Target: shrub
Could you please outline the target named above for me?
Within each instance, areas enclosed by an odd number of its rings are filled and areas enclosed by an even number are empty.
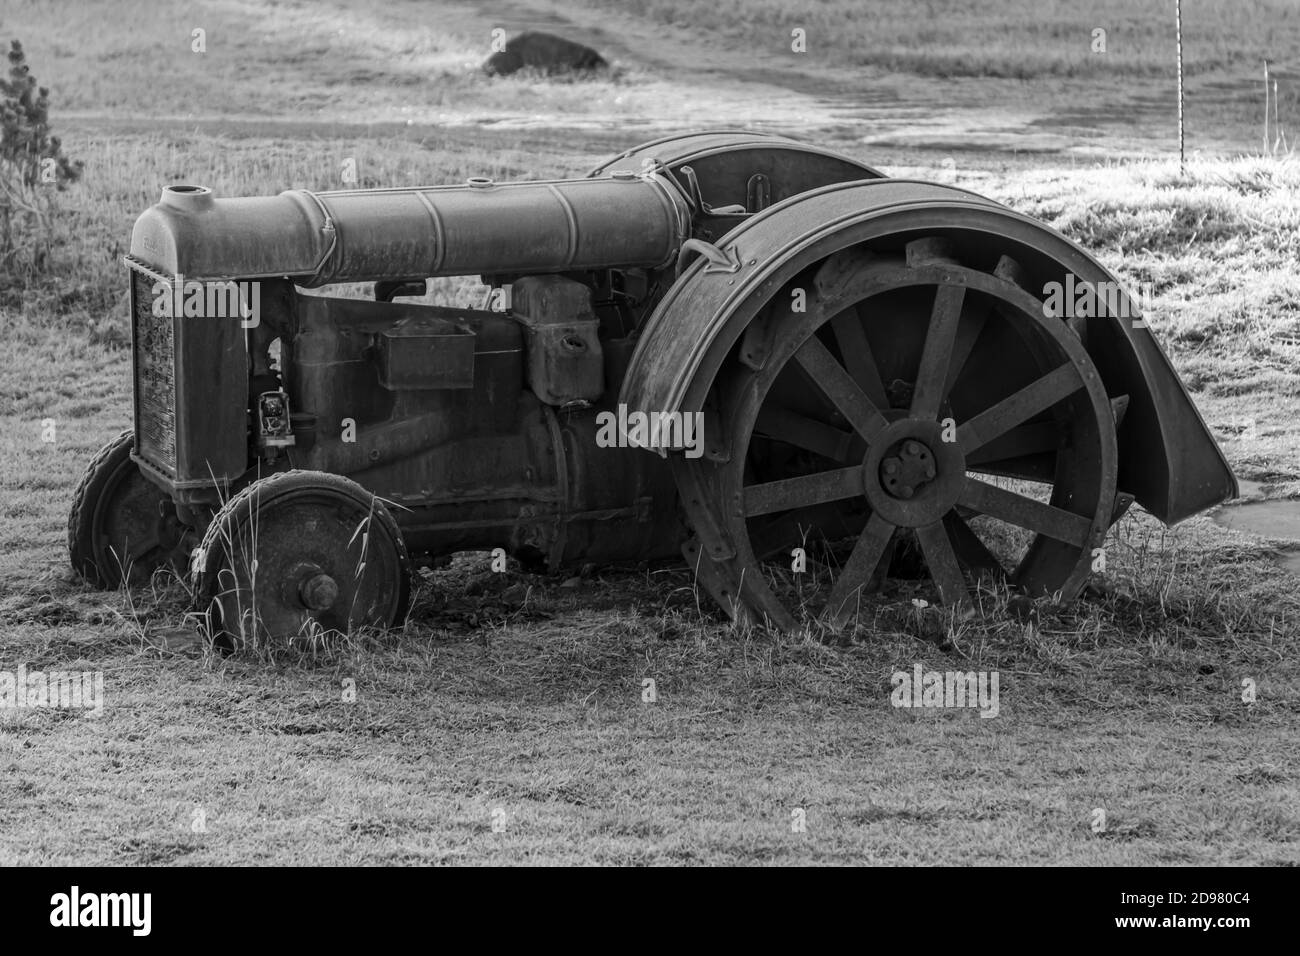
[[[27,285],[34,277],[49,270],[58,205],[57,195],[79,178],[84,164],[68,159],[58,137],[52,135],[48,116],[49,92],[32,77],[21,43],[15,39],[8,54],[8,79],[0,79],[0,286]]]

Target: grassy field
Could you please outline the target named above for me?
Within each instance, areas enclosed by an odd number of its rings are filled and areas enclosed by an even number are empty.
[[[217,3],[198,8],[212,43],[256,13],[279,43],[252,44],[245,62],[155,82],[193,18],[169,9],[128,32],[151,7],[131,1],[101,4],[55,31],[62,5],[30,2],[2,15],[0,37],[26,40],[36,73],[56,88],[55,121],[87,175],[67,196],[56,278],[0,297],[0,487],[0,669],[103,670],[108,699],[103,714],[0,710],[0,863],[245,863],[1300,863],[1297,732],[1300,721],[1300,595],[1275,560],[1282,541],[1222,530],[1204,515],[1168,530],[1137,510],[1111,532],[1107,575],[1080,602],[1035,621],[1002,614],[961,624],[940,649],[934,612],[886,603],[842,645],[732,628],[715,614],[685,571],[649,567],[601,570],[578,580],[486,575],[482,554],[423,575],[407,629],[327,649],[282,651],[265,660],[215,655],[189,636],[185,587],[175,580],[131,593],[96,593],[72,578],[62,544],[72,489],[91,454],[129,422],[130,384],[119,265],[133,219],[168,181],[203,182],[228,195],[335,186],[340,162],[353,157],[367,186],[581,173],[602,156],[644,138],[636,129],[585,127],[605,96],[644,111],[672,49],[649,46],[621,77],[590,84],[490,83],[457,71],[483,32],[524,15],[425,3],[463,30],[392,32],[409,4],[372,14],[351,3],[326,4],[308,21],[297,4]],[[883,147],[837,126],[827,140],[898,176],[947,176],[1057,225],[1130,280],[1156,284],[1154,328],[1252,495],[1300,495],[1300,249],[1300,165],[1288,157],[1198,159],[1184,172],[1163,158],[1097,164],[1074,157],[969,152],[945,174],[946,152]],[[1000,716],[897,710],[889,704],[892,672],[931,669],[999,671]],[[541,120],[511,127],[467,120],[524,98]],[[445,99],[403,121],[401,110],[439,84],[395,78],[445,69]],[[916,45],[904,24],[880,27],[878,50]],[[1221,55],[1227,70],[1269,31],[1251,29]],[[1273,7],[1247,4],[1283,37],[1293,21]],[[681,19],[676,7],[651,4],[650,18]],[[432,298],[443,302],[468,290],[448,282]],[[684,125],[716,125],[728,115],[702,113]],[[56,422],[56,441],[41,441],[43,420]],[[1254,703],[1242,702],[1244,678],[1258,686]],[[750,34],[718,34],[732,50]],[[725,4],[692,15],[723,17]],[[998,51],[972,41],[973,57]]]
[[[1125,0],[929,0],[905,4],[890,0],[826,0],[790,3],[783,0],[723,0],[703,6],[684,0],[613,0],[613,4],[590,2],[590,8],[611,6],[639,11],[654,21],[710,32],[733,43],[790,50],[793,28],[805,29],[808,55],[850,65],[939,77],[1007,77],[1024,79],[1068,75],[1115,73],[1145,78],[1169,74],[1175,50],[1174,0],[1136,4]],[[1300,7],[1292,0],[1251,0],[1230,4],[1188,0],[1183,5],[1183,37],[1187,69],[1192,74],[1259,66],[1264,58],[1296,67],[1296,43],[1300,36]],[[1105,29],[1105,50],[1093,49],[1093,29]]]
[[[821,136],[948,149],[1067,151],[1109,157],[1177,147],[1172,2],[992,0],[929,0],[921,6],[899,0],[840,0],[792,5],[770,0],[729,0],[704,6],[680,0],[528,0],[479,4],[463,0],[395,0],[378,7],[355,0],[217,0],[157,8],[146,0],[108,0],[71,11],[59,0],[25,0],[0,14],[0,30],[23,38],[66,115],[89,120],[187,127],[271,119],[316,125],[344,120],[438,128],[461,125],[518,129],[569,127],[597,137],[613,130],[660,132],[712,123],[797,129]],[[1190,150],[1254,149],[1263,141],[1263,65],[1271,62],[1282,129],[1292,134],[1300,123],[1300,7],[1295,0],[1251,0],[1229,4],[1190,0],[1184,6],[1187,144]],[[471,69],[488,54],[492,30],[550,29],[596,46],[617,66],[603,81],[574,84],[540,83],[529,77],[491,82]],[[1106,29],[1106,53],[1093,53],[1093,29]],[[806,31],[806,52],[790,50],[795,28]],[[203,52],[194,52],[195,30],[203,30]]]
[[[1144,149],[1176,140],[1176,37],[1173,0],[1133,3],[1128,0],[926,0],[922,4],[889,0],[826,0],[790,3],[780,0],[727,0],[703,5],[687,0],[583,0],[597,24],[612,9],[638,13],[677,35],[750,51],[755,78],[781,70],[798,70],[821,88],[837,83],[874,107],[925,104],[926,110],[908,114],[910,123],[924,127],[955,104],[989,114],[988,140],[961,124],[943,131],[948,142],[992,141],[1023,124],[1081,139],[1105,132],[1112,150],[1121,145],[1113,134],[1125,130]],[[1182,10],[1187,132],[1193,148],[1262,143],[1264,61],[1268,61],[1277,89],[1277,113],[1283,129],[1293,131],[1300,111],[1300,5],[1293,0],[1248,0],[1236,3],[1188,0]],[[796,49],[795,29],[801,30],[802,48]]]

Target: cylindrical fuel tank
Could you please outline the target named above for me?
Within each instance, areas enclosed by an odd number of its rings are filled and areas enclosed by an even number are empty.
[[[690,228],[689,208],[682,194],[666,177],[620,174],[606,178],[496,184],[489,180],[471,180],[464,185],[314,193],[295,189],[273,197],[222,199],[203,187],[177,186],[165,188],[162,200],[137,219],[130,252],[161,272],[202,279],[286,276],[307,287],[339,282],[477,274],[527,274],[621,267],[661,267],[673,261]]]

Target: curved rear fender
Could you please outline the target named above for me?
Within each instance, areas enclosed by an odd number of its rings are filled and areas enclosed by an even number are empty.
[[[688,166],[695,172],[705,201],[714,207],[738,205],[755,212],[792,197],[829,184],[884,178],[882,172],[843,154],[776,134],[726,129],[702,131],[667,137],[639,145],[603,162],[589,173],[590,177],[606,176],[619,169],[641,172],[651,162],[665,170],[685,193],[689,190],[683,168]]]
[[[730,232],[717,244],[734,269],[700,257],[685,268],[647,323],[627,373],[619,400],[631,410],[667,412],[704,412],[710,384],[746,328],[768,301],[806,270],[810,282],[821,262],[838,252],[858,245],[875,252],[898,252],[913,239],[938,236],[949,240],[965,265],[991,272],[1001,256],[1010,256],[1023,267],[1023,287],[1040,299],[1050,282],[1119,283],[1093,256],[1052,228],[963,189],[928,183],[884,179],[828,186],[791,199],[754,216]],[[1121,291],[1118,316],[1104,314],[1087,319],[1085,341],[1112,399],[1126,394],[1130,402],[1119,430],[1119,487],[1157,517],[1171,524],[1237,495],[1237,484],[1224,456],[1133,301]]]

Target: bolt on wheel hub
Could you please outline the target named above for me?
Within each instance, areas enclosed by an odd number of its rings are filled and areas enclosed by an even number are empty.
[[[894,498],[911,499],[919,489],[934,479],[936,475],[934,455],[926,445],[916,440],[907,440],[894,447],[882,461],[880,467],[880,480],[885,492]]]

